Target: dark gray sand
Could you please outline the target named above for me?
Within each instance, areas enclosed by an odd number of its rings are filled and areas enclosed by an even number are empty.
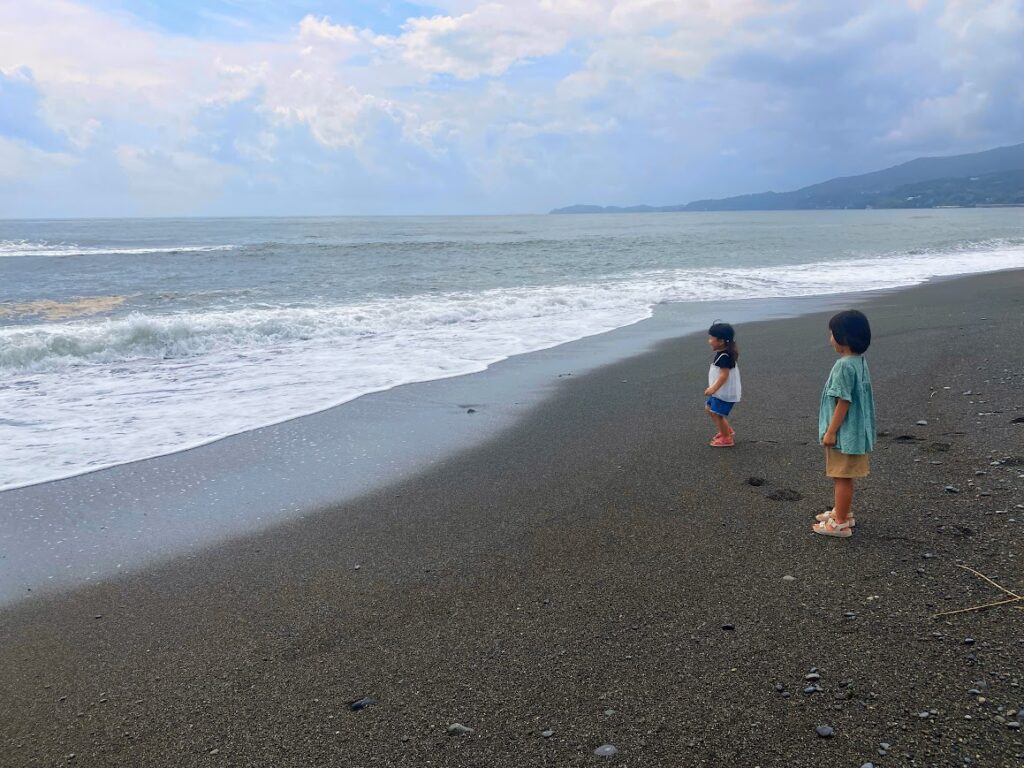
[[[1024,591],[1024,425],[1024,415],[1024,272],[940,282],[866,303],[875,332],[871,360],[882,435],[872,459],[874,474],[858,486],[856,535],[845,542],[812,535],[809,521],[831,501],[815,430],[818,393],[834,357],[827,343],[826,314],[740,327],[745,399],[734,414],[739,444],[729,451],[706,447],[713,429],[701,409],[708,351],[703,336],[675,339],[642,356],[566,381],[557,395],[500,438],[384,492],[161,567],[67,594],[26,602],[0,613],[0,763],[4,766],[703,766],[1024,766],[1024,735],[1011,712],[1024,707],[1024,602],[933,620],[932,614],[999,600],[1006,595],[956,563],[969,565],[1019,594]],[[593,755],[605,743],[618,747],[613,758]],[[357,712],[347,705],[362,696],[375,701]],[[457,722],[473,732],[448,734]]]

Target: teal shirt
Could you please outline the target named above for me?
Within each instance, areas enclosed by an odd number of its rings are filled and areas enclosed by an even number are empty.
[[[870,372],[866,360],[859,354],[839,358],[833,367],[822,392],[819,413],[819,442],[823,439],[830,423],[838,399],[847,400],[850,404],[847,414],[838,431],[835,449],[846,454],[867,454],[873,449],[876,437],[876,420]]]

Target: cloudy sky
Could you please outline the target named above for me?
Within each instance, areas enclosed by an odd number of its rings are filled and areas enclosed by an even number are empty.
[[[183,215],[537,213],[568,203],[667,204],[768,189],[785,190],[834,176],[870,171],[922,155],[959,153],[1024,141],[1024,0],[435,0],[431,2],[348,0],[0,0],[0,217]]]

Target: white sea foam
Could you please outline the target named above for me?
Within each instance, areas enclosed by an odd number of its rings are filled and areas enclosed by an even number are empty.
[[[74,243],[18,240],[0,240],[0,258],[33,256],[40,257],[63,257],[93,255],[140,255],[166,253],[170,254],[177,253],[216,251],[233,250],[236,246],[228,244],[213,245],[133,247],[103,246],[81,246]]]
[[[405,383],[443,378],[481,370],[501,359],[602,332],[647,318],[658,303],[825,294],[909,286],[933,277],[1024,267],[1024,246],[990,244],[977,250],[892,256],[770,267],[660,270],[614,276],[584,285],[557,285],[405,297],[343,305],[305,306],[265,306],[169,315],[134,315],[106,320],[0,327],[0,400],[0,488],[22,485],[173,451],[324,408]]]

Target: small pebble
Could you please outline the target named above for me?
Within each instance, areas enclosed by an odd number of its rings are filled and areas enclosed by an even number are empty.
[[[450,735],[466,735],[474,733],[474,729],[465,726],[459,723],[455,723],[448,726],[447,731]]]
[[[963,643],[966,645],[972,645],[976,642],[974,638],[970,637],[968,637],[964,639]]]
[[[796,580],[794,576],[790,575],[786,575],[782,577],[783,582],[784,581],[791,582]]]
[[[943,488],[947,493],[951,493],[955,494],[960,492],[960,488],[955,485],[947,485]]]
[[[926,426],[928,425],[928,421],[923,419],[916,421],[916,425],[921,426]]]
[[[613,744],[603,744],[593,751],[596,756],[610,757],[617,754],[618,750]]]
[[[550,738],[554,735],[554,731],[549,729],[541,732],[542,737],[546,738]]]
[[[805,675],[805,680],[812,681],[816,681],[820,679],[820,674],[815,672]]]
[[[722,630],[729,631],[734,631],[735,629],[734,625],[732,624],[723,624],[721,627]]]
[[[370,697],[361,697],[350,702],[348,707],[353,711],[360,711],[368,707],[377,703],[377,701]]]
[[[1013,730],[1020,730],[1021,726],[1021,723],[1017,721],[1011,721],[1006,723],[1007,727]]]
[[[816,731],[817,735],[822,738],[828,738],[832,737],[834,733],[834,729],[830,726],[827,725],[817,726]]]
[[[605,716],[612,716],[616,714],[616,711],[613,709],[606,709],[604,712]]]

